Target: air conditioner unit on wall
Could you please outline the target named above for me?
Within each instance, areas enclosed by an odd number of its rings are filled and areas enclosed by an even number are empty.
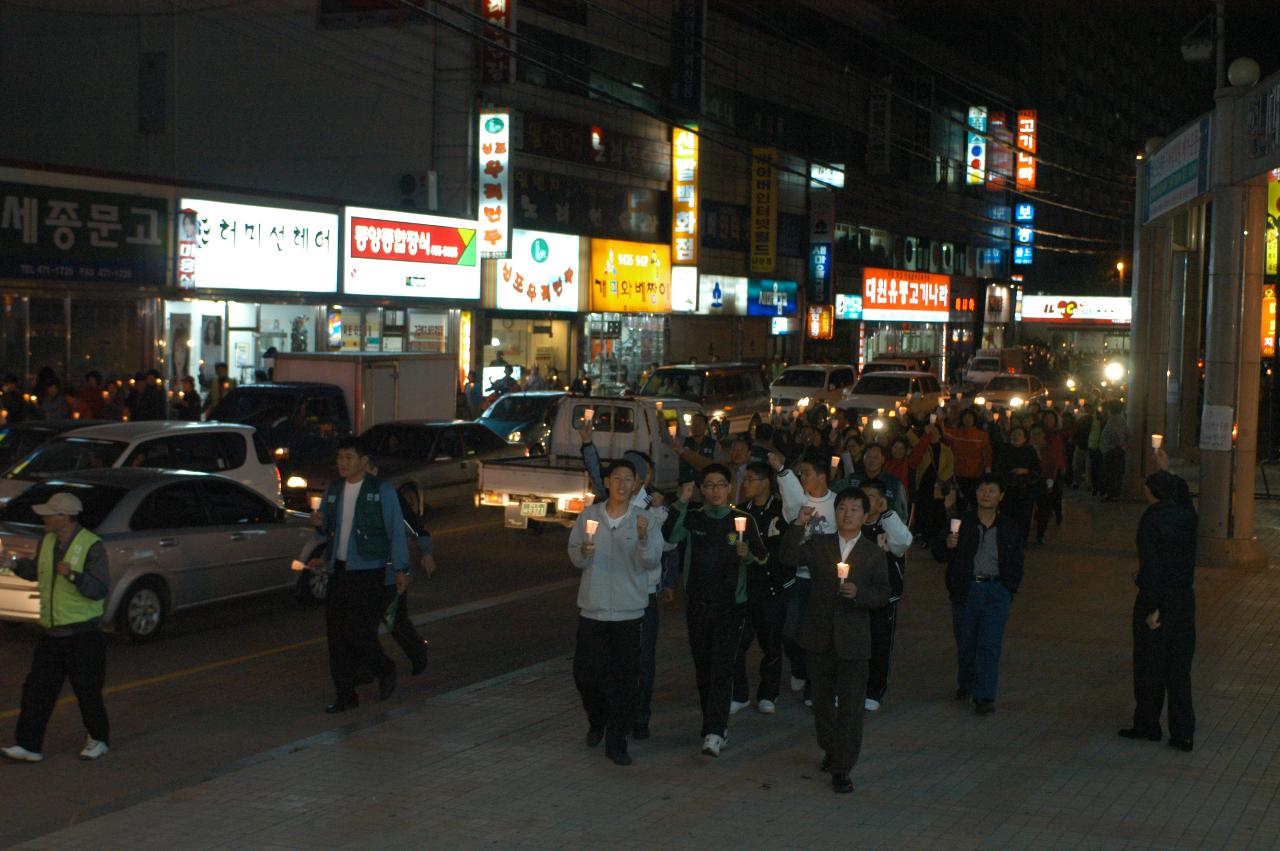
[[[902,265],[904,269],[916,271],[921,260],[920,243],[919,237],[907,236],[902,239]]]

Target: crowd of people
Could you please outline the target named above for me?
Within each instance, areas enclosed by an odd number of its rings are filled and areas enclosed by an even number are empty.
[[[167,383],[157,369],[134,373],[132,377],[107,380],[97,369],[87,372],[78,385],[65,384],[51,368],[43,368],[37,374],[21,379],[13,373],[4,374],[0,381],[0,422],[14,423],[32,420],[97,420],[120,421],[179,420],[198,421],[238,383],[229,377],[227,364],[219,362],[214,369],[214,375],[198,386],[195,378],[187,375]]]

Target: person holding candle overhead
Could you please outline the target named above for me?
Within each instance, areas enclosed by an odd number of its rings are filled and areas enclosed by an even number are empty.
[[[617,460],[604,471],[608,500],[591,504],[578,517],[568,539],[569,560],[582,572],[577,601],[580,610],[574,659],[574,679],[588,717],[587,747],[593,747],[606,740],[606,757],[618,765],[631,765],[626,740],[631,733],[641,683],[640,673],[645,611],[650,602],[650,573],[660,566],[664,541],[657,528],[650,528],[649,515],[633,503],[637,482],[637,470],[630,460]]]
[[[701,487],[704,502],[699,506],[690,506],[694,484],[682,483],[677,499],[664,526],[663,537],[674,543],[685,543],[683,570],[687,602],[686,617],[702,712],[703,754],[717,757],[725,744],[732,692],[734,665],[746,617],[748,571],[762,569],[769,553],[751,515],[728,504],[732,473],[724,465],[712,464],[702,470]],[[744,521],[739,532],[739,517]]]
[[[850,487],[835,496],[835,533],[805,536],[815,510],[810,506],[803,507],[782,538],[780,556],[784,564],[809,566],[808,602],[796,638],[805,651],[812,690],[817,741],[824,752],[822,771],[831,773],[834,792],[850,793],[854,790],[849,775],[861,751],[863,710],[858,699],[866,693],[871,645],[869,611],[887,605],[891,589],[885,552],[862,532],[869,504],[866,493]]]

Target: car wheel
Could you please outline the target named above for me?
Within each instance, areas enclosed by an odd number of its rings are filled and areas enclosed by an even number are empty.
[[[294,594],[300,602],[307,604],[320,604],[326,599],[329,574],[325,571],[307,570],[301,571]],[[318,548],[311,554],[311,558],[325,558],[325,547]]]
[[[165,591],[161,583],[154,579],[142,579],[130,587],[120,605],[118,620],[119,627],[133,642],[142,643],[155,639],[161,631],[167,620],[168,604]]]

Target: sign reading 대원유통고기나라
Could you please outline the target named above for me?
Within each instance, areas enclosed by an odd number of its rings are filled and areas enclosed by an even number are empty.
[[[920,322],[947,322],[949,317],[950,295],[950,276],[927,273],[877,268],[865,268],[863,276],[863,319],[869,321]]]
[[[338,214],[332,213],[191,198],[180,198],[177,233],[177,282],[180,289],[219,289],[329,293],[337,290],[338,250]]]
[[[473,221],[415,214],[399,211],[347,207],[344,211],[345,229],[343,252],[343,292],[358,295],[430,298],[477,299],[480,293],[480,266],[477,256],[477,223]]]

